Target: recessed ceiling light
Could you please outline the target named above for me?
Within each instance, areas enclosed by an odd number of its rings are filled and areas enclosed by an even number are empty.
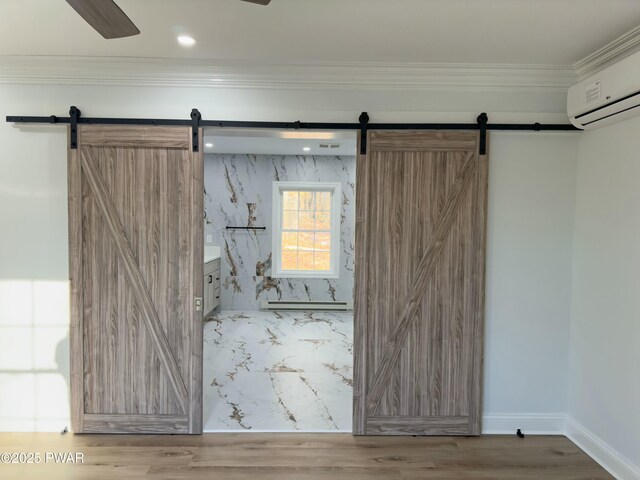
[[[186,35],[182,35],[177,37],[177,40],[180,45],[184,47],[190,47],[194,45],[195,45],[196,41],[193,37]]]
[[[309,147],[305,147],[302,149],[306,152],[311,151],[311,148]]]
[[[213,143],[206,143],[205,146],[207,148],[212,148],[214,146]]]

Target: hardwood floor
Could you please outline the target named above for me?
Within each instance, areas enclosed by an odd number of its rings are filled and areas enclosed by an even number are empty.
[[[40,452],[44,461],[37,465],[0,464],[0,479],[92,479],[211,479],[240,480],[258,478],[262,480],[294,479],[298,480],[423,479],[510,479],[563,479],[612,479],[606,472],[565,437],[531,436],[521,439],[514,436],[451,437],[353,437],[347,434],[208,434],[201,436],[142,436],[25,434],[0,434],[0,452]],[[84,464],[44,464],[45,452],[79,452],[84,454]]]

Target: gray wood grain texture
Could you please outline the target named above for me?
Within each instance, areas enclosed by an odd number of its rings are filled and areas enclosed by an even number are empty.
[[[485,306],[486,274],[487,219],[488,213],[488,189],[489,167],[488,159],[491,135],[487,134],[486,141],[486,155],[479,159],[477,182],[473,201],[476,210],[473,218],[474,244],[473,250],[484,253],[476,256],[473,265],[472,280],[477,288],[477,293],[471,300],[474,304],[471,310],[474,316],[472,338],[481,338],[482,342],[474,341],[473,345],[470,381],[470,391],[477,392],[477,401],[471,404],[469,410],[469,435],[481,435],[482,427],[483,394],[484,350]]]
[[[189,128],[183,127],[160,127],[109,125],[94,126],[86,125],[79,125],[78,130],[83,146],[103,146],[132,147],[137,148],[142,147],[175,149],[186,150],[190,148],[191,142],[191,132]]]
[[[482,365],[487,176],[487,157],[477,156],[478,132],[375,132],[370,133],[369,154],[358,159],[358,185],[356,236],[356,271],[354,389],[354,434],[424,434],[479,435],[481,430]],[[427,428],[432,419],[438,419],[438,428]],[[457,419],[449,428],[443,418]]]
[[[84,419],[85,433],[96,433],[113,434],[117,433],[154,434],[162,433],[165,434],[184,434],[188,428],[188,420],[186,416],[182,415],[162,415],[140,414],[136,415],[120,414],[87,414]]]
[[[124,287],[125,279],[138,307],[150,338],[152,347],[156,354],[181,408],[181,413],[186,414],[187,408],[187,391],[158,313],[135,255],[128,240],[108,191],[98,170],[99,155],[94,153],[91,149],[84,148],[81,154],[84,177],[89,188],[97,211],[93,213],[107,226],[108,234],[115,247],[116,255],[113,262],[123,267],[125,278],[116,283],[118,287]],[[100,292],[117,294],[108,289],[115,285],[106,278],[100,285]],[[102,262],[109,261],[105,258],[95,257],[94,262],[94,268]],[[119,343],[108,347],[116,349],[123,344]],[[98,351],[94,353],[98,356],[102,352]],[[119,355],[118,359],[124,361],[123,357]],[[161,282],[169,279],[162,277]],[[118,192],[113,192],[114,196],[118,196]],[[110,297],[107,302],[114,301]],[[166,285],[159,287],[165,289]],[[119,339],[124,342],[125,338]],[[102,348],[104,344],[97,347]],[[123,310],[122,314],[127,315]],[[121,395],[126,393],[121,391]],[[162,260],[171,260],[167,258]]]
[[[444,152],[455,151],[473,151],[477,144],[477,132],[469,131],[422,131],[402,130],[390,132],[374,130],[369,133],[369,143],[370,150],[380,152],[386,151],[393,152],[416,152],[421,151],[425,152],[434,151]]]
[[[189,280],[190,298],[204,298],[204,285],[202,280],[204,276],[204,223],[203,219],[204,203],[204,157],[203,148],[198,152],[192,152],[191,134],[189,140],[189,150],[192,162],[190,171],[191,199],[189,206],[190,212],[190,224],[185,227],[189,233],[188,238],[191,243],[189,260],[191,267]],[[188,364],[189,372],[189,392],[188,431],[192,434],[201,434],[203,429],[203,312],[191,307],[189,311],[191,315],[188,350],[189,354]],[[199,129],[199,136],[202,144],[203,134],[203,129]],[[184,218],[189,217],[185,211]]]
[[[367,220],[369,163],[366,156],[359,153],[356,160],[356,207],[354,266],[354,355],[353,402],[353,413],[352,432],[356,435],[364,435],[366,431],[365,397],[366,393],[366,368],[367,346],[367,324],[366,320],[368,300],[368,283],[367,238],[366,234]],[[357,135],[357,145],[361,144],[361,133]],[[367,132],[367,143],[370,143],[371,132]]]
[[[165,415],[184,418],[182,433],[200,433],[202,428],[202,316],[195,310],[193,297],[202,294],[203,245],[202,232],[202,154],[195,154],[188,149],[189,128],[146,127],[152,133],[142,134],[140,126],[133,129],[141,135],[140,146],[131,146],[135,136],[124,134],[123,147],[117,144],[123,129],[83,125],[79,133],[79,149],[69,151],[70,233],[70,252],[72,307],[71,368],[81,379],[72,377],[72,396],[74,432],[96,431],[95,415],[118,415],[118,433],[126,428],[125,418],[137,419],[145,415]],[[167,147],[165,141],[158,147],[152,147],[147,139],[162,136],[163,130],[168,138],[187,138],[186,148]],[[157,433],[176,433],[175,429],[158,424]],[[141,426],[132,421],[129,431],[140,433]],[[91,145],[84,144],[85,138],[93,139]]]
[[[83,204],[82,191],[82,174],[79,150],[68,150],[68,208],[70,301],[70,330],[69,334],[71,350],[70,375],[70,400],[72,429],[77,432],[83,432],[84,392],[84,370],[83,366],[84,350],[83,327],[82,317],[83,313],[83,269],[82,260],[83,256],[82,241],[82,208]],[[67,128],[68,145],[70,138],[70,132]]]
[[[367,433],[370,435],[441,435],[468,435],[469,423],[469,418],[465,416],[437,416],[418,418],[411,416],[384,416],[378,417],[373,416],[367,417],[366,424]]]

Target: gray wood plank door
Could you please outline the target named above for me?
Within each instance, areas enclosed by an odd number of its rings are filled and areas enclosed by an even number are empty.
[[[488,157],[478,155],[479,134],[475,132],[371,131],[368,135],[368,152],[357,159],[355,344],[354,357],[354,435],[480,435],[481,419],[486,217]]]
[[[71,397],[73,430],[78,433],[202,433],[202,312],[195,309],[194,298],[202,298],[203,260],[203,155],[192,152],[190,128],[184,127],[94,126],[81,124],[78,133],[78,148],[68,151],[69,241],[71,299]]]

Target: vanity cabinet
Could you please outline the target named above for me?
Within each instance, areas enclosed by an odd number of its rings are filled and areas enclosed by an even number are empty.
[[[215,308],[220,305],[220,259],[216,259],[204,264],[204,296],[203,300],[204,306],[203,310],[205,318],[211,314]]]

